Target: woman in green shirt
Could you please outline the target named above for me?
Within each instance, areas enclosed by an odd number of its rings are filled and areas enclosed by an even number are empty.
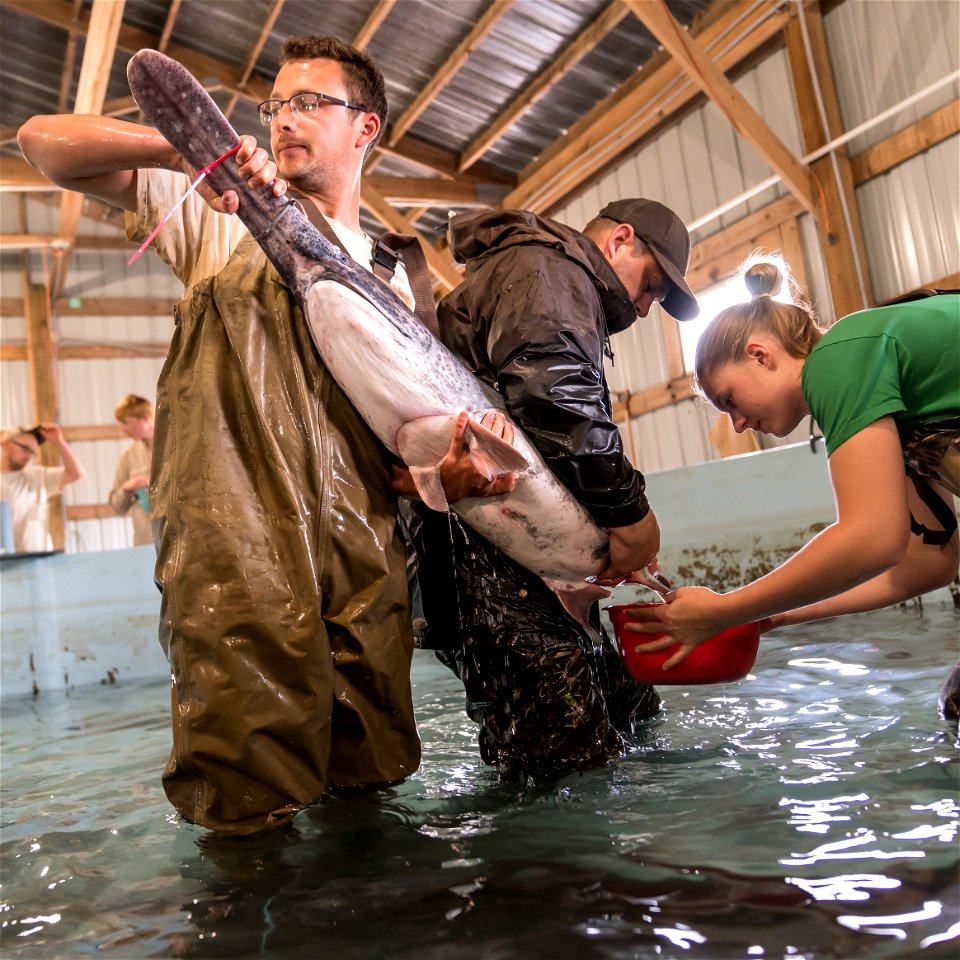
[[[703,587],[684,587],[669,595],[665,605],[637,610],[631,629],[639,634],[665,632],[665,636],[639,647],[650,652],[681,645],[664,667],[681,663],[695,646],[728,626],[759,620],[768,629],[888,606],[950,584],[956,575],[960,553],[951,493],[960,496],[960,295],[925,296],[852,314],[824,331],[809,307],[777,302],[770,295],[781,287],[782,275],[774,263],[755,263],[743,277],[754,299],[721,312],[703,334],[697,348],[696,379],[699,392],[730,417],[737,433],[749,428],[778,436],[788,435],[810,413],[823,431],[838,518],[778,568],[753,582],[723,595]]]

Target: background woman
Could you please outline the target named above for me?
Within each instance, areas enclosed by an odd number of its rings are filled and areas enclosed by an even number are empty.
[[[149,494],[150,470],[153,442],[153,424],[154,412],[152,403],[145,398],[134,394],[127,394],[118,404],[115,410],[115,416],[124,434],[133,441],[122,453],[118,461],[109,498],[110,505],[117,514],[131,516],[134,528],[134,546],[154,543],[149,512]]]

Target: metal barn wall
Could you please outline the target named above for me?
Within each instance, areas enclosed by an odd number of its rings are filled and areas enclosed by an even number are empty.
[[[851,130],[943,78],[956,73],[960,67],[960,5],[954,0],[847,0],[826,17],[827,39],[845,127]],[[857,195],[871,280],[878,300],[957,272],[960,254],[960,138],[956,135],[858,188]],[[854,155],[957,99],[960,85],[956,79],[916,104],[900,111],[852,140],[847,149]]]
[[[59,422],[64,428],[113,424],[116,401],[129,392],[154,400],[163,354],[151,357],[58,360]],[[85,298],[173,298],[181,296],[181,286],[152,254],[145,255],[128,268],[118,253],[83,249],[73,252],[65,295],[80,310]],[[58,345],[108,344],[119,348],[169,343],[173,328],[173,317],[143,316],[108,317],[66,314],[54,318],[54,338]],[[70,441],[88,476],[64,490],[64,505],[106,504],[118,457],[128,442],[117,427],[117,440]],[[110,517],[67,522],[65,548],[71,552],[132,547],[132,523],[127,517]],[[24,360],[4,360],[0,362],[0,425],[32,425],[28,368]],[[27,233],[56,234],[58,208],[28,196],[26,207]],[[0,285],[4,297],[19,299],[23,292],[18,257],[8,254],[4,257]],[[4,316],[2,323],[2,341],[6,346],[24,343],[24,317]],[[20,233],[13,195],[0,194],[2,232]],[[44,285],[52,261],[34,250],[28,254],[32,284]],[[116,228],[84,216],[78,232],[82,236],[118,237]]]

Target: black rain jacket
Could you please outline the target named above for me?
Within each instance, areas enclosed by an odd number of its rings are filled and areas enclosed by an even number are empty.
[[[548,466],[601,527],[617,527],[636,523],[648,513],[644,478],[626,458],[618,429],[612,421],[610,398],[603,371],[604,348],[609,335],[626,329],[637,319],[635,308],[617,274],[596,245],[583,234],[556,222],[525,211],[496,211],[455,218],[450,227],[451,250],[466,266],[465,281],[440,302],[438,312],[441,339],[476,376],[502,393],[509,414],[539,450]]]

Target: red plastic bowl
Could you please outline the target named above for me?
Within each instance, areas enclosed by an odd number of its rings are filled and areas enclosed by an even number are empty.
[[[612,605],[605,608],[612,622],[620,651],[628,671],[638,680],[659,685],[684,685],[734,682],[743,679],[753,666],[757,655],[760,637],[759,624],[755,623],[725,629],[694,648],[683,662],[666,671],[662,669],[663,664],[677,649],[677,645],[661,651],[643,653],[636,650],[636,646],[656,639],[664,634],[640,634],[623,628],[626,623],[634,620],[625,613],[632,609],[655,606],[660,604],[634,604]]]

